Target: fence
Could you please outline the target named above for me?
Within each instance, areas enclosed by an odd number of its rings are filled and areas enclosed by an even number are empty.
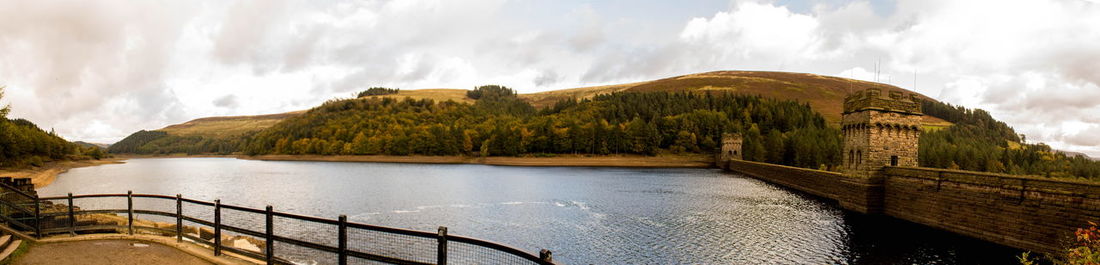
[[[554,265],[550,251],[542,250],[538,256],[501,244],[462,236],[448,235],[446,227],[440,227],[436,233],[385,227],[349,222],[344,214],[335,220],[273,211],[270,205],[263,210],[223,204],[218,200],[211,202],[184,198],[180,195],[172,196],[145,194],[108,194],[72,195],[57,197],[38,197],[31,186],[30,191],[21,182],[0,181],[0,218],[14,228],[39,237],[52,234],[103,233],[150,233],[176,237],[177,241],[190,241],[210,247],[216,256],[229,252],[264,261],[268,264],[290,264],[314,261],[320,264],[532,264]]]

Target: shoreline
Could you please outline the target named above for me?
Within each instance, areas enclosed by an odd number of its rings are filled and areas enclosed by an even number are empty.
[[[479,157],[457,156],[388,156],[384,155],[362,156],[354,156],[340,155],[334,156],[312,155],[263,155],[259,156],[237,156],[238,159],[268,161],[312,161],[345,162],[405,163],[432,164],[477,164],[503,166],[554,167],[626,167],[649,168],[707,168],[713,165],[711,156],[705,155],[679,155],[647,156],[569,156],[547,157]]]
[[[460,156],[399,156],[377,155],[364,156],[350,155],[265,155],[255,156],[233,155],[117,155],[112,158],[97,160],[66,161],[50,162],[44,166],[26,169],[0,169],[0,177],[30,178],[36,189],[50,185],[62,174],[73,168],[87,167],[112,164],[120,164],[129,159],[154,158],[194,158],[213,157],[263,161],[302,161],[347,162],[398,163],[423,164],[476,164],[500,166],[555,167],[613,167],[636,168],[708,168],[713,166],[712,156],[702,154],[645,156],[633,155],[586,156],[580,155],[564,155],[553,157],[482,157]]]
[[[61,161],[49,162],[44,166],[25,169],[0,169],[0,177],[26,178],[30,178],[36,189],[47,186],[56,180],[59,175],[66,172],[71,169],[76,168],[87,167],[111,164],[123,164],[127,158],[123,157],[116,157],[96,160]]]
[[[429,164],[477,164],[501,166],[554,167],[623,167],[646,168],[710,168],[713,164],[712,157],[707,155],[673,155],[651,156],[630,156],[626,155],[614,156],[578,156],[536,157],[479,157],[457,156],[393,156],[381,155],[363,156],[341,155],[330,156],[316,155],[261,155],[259,156],[236,156],[236,158],[244,160],[275,161],[311,161],[344,162],[406,163]]]

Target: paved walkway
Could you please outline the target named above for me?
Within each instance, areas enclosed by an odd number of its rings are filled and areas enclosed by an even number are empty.
[[[93,240],[89,241],[82,241],[51,243],[43,244],[35,246],[12,263],[16,265],[81,264],[96,265],[100,264],[139,265],[177,264],[190,265],[207,265],[211,263],[174,248],[155,243],[132,240]]]

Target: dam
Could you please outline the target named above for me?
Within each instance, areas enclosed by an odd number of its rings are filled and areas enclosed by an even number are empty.
[[[1065,250],[1074,240],[1073,231],[1100,219],[1100,184],[1087,182],[979,172],[918,167],[917,154],[921,115],[917,96],[894,91],[884,94],[879,89],[867,89],[846,97],[842,122],[844,140],[842,172],[823,171],[741,160],[741,140],[738,135],[727,135],[717,163],[721,168],[751,176],[775,184],[833,201],[846,210],[871,215],[883,215],[1015,248],[1044,253],[1057,253]]]

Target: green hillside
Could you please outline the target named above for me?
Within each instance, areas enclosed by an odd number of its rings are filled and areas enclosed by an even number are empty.
[[[552,156],[556,154],[604,154],[712,153],[724,131],[744,134],[747,159],[804,167],[832,169],[838,164],[840,134],[836,129],[845,93],[870,87],[902,90],[888,85],[818,75],[775,72],[724,72],[703,73],[629,84],[581,88],[516,95],[512,89],[488,85],[472,91],[453,89],[411,90],[372,88],[351,99],[332,100],[308,111],[275,115],[205,118],[155,131],[141,131],[111,146],[112,153],[166,154],[170,153],[370,155]],[[1041,144],[1025,144],[1010,126],[993,119],[986,112],[949,105],[924,97],[924,136],[921,140],[921,166],[1070,178],[1100,179],[1100,164],[1083,157],[1066,155]]]
[[[666,92],[731,93],[762,96],[768,98],[806,102],[830,123],[838,124],[844,95],[851,91],[874,87],[896,90],[905,90],[890,85],[843,78],[800,73],[744,71],[719,71],[679,76],[656,80],[624,84],[566,89],[516,95],[536,108],[546,108],[564,99],[591,99],[598,95],[616,92],[648,92],[661,91]],[[201,118],[156,130],[175,136],[224,139],[228,136],[242,135],[265,129],[286,118],[298,115],[305,111],[296,111],[287,113],[252,116],[236,116]],[[428,99],[438,102],[450,101],[472,104],[476,101],[466,96],[467,89],[454,89],[438,88],[432,89],[398,90],[394,93],[362,93],[361,98]],[[925,119],[925,127],[944,128],[952,124],[929,114]]]
[[[839,156],[828,150],[839,149],[839,131],[828,125],[822,117],[805,104],[750,95],[659,92],[606,94],[583,100],[562,100],[552,106],[539,110],[517,97],[510,89],[497,86],[484,86],[470,92],[470,96],[477,99],[474,104],[449,101],[440,103],[429,99],[360,98],[330,101],[300,116],[292,117],[251,137],[243,151],[247,154],[336,155],[434,155],[499,156],[574,154],[607,154],[712,153],[718,146],[723,132],[740,132],[746,133],[747,156],[770,162],[817,168],[825,168],[839,164]]]
[[[68,141],[51,132],[47,132],[28,120],[22,119],[9,119],[7,115],[11,108],[3,105],[0,109],[0,167],[7,168],[19,168],[31,166],[43,166],[46,162],[68,160],[97,159],[107,156],[99,147],[85,147]],[[0,87],[0,98],[3,98],[3,87]]]

